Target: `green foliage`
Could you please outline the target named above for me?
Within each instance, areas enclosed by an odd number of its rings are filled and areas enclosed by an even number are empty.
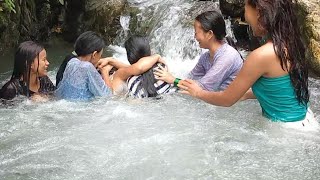
[[[0,12],[3,11],[8,10],[9,12],[13,11],[12,12],[16,13],[15,8],[14,0],[4,0],[4,2],[0,2]]]

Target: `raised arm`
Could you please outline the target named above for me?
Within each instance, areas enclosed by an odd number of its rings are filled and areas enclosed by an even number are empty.
[[[123,68],[129,67],[131,65],[123,63],[118,60],[114,59],[116,58],[111,57],[107,57],[107,58],[100,59],[98,63],[98,68],[100,69],[108,65],[110,65],[118,69]]]
[[[164,61],[162,60],[160,55],[153,55],[151,56],[145,57],[140,59],[139,61],[132,65],[127,67],[121,68],[115,73],[114,77],[117,77],[124,81],[128,79],[131,76],[135,75],[139,75],[145,72],[151,68],[155,63],[160,62],[164,63]]]
[[[156,78],[156,79],[164,81],[168,83],[173,84],[176,78],[176,77],[171,74],[168,69],[166,65],[166,67],[162,67],[160,66],[154,69],[155,70],[154,74]],[[197,80],[201,78],[205,75],[205,71],[203,65],[202,65],[204,60],[205,54],[203,54],[200,58],[197,64],[196,65],[189,74],[189,78]]]

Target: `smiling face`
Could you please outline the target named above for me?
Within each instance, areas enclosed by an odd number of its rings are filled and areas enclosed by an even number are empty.
[[[39,77],[47,76],[47,71],[49,64],[48,59],[47,61],[47,57],[46,50],[44,49],[38,54],[40,55],[36,56],[32,64],[31,65],[31,73],[37,74],[35,73],[37,73]]]
[[[206,48],[210,47],[208,45],[210,41],[210,40],[212,37],[212,33],[211,31],[207,31],[207,32],[203,29],[201,24],[200,22],[196,20],[194,23],[195,37],[195,39],[199,42],[200,48]]]

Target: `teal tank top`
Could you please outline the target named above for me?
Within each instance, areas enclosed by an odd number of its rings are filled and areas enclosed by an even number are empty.
[[[308,106],[301,103],[300,104],[296,96],[294,89],[291,83],[290,77],[289,75],[285,75],[280,77],[272,78],[261,77],[252,85],[252,90],[254,94],[259,102],[262,109],[263,115],[273,121],[292,122],[302,120],[305,118]]]

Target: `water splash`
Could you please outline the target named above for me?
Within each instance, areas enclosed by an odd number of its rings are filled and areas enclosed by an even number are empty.
[[[139,100],[111,98],[100,98],[90,102],[70,102],[62,100],[45,103],[34,103],[30,101],[26,101],[15,107],[0,108],[0,179],[161,179],[313,179],[319,179],[320,175],[320,140],[319,132],[313,132],[307,133],[283,128],[280,123],[272,123],[261,116],[261,110],[256,100],[240,102],[229,108],[215,107],[192,98],[178,94],[165,96],[159,100],[147,99]],[[154,51],[160,53],[167,59],[169,66],[176,75],[183,76],[194,64],[201,51],[193,38],[193,30],[192,25],[187,25],[182,20],[193,6],[193,1],[151,0],[128,0],[135,6],[140,7],[142,11],[140,17],[145,20],[151,19],[157,20],[151,30],[151,42]],[[319,107],[319,80],[310,78],[312,106]],[[116,45],[108,46],[116,58],[126,62],[126,53],[123,47]],[[316,115],[319,121],[319,109],[315,109]],[[53,80],[55,72],[50,72],[49,75]]]

